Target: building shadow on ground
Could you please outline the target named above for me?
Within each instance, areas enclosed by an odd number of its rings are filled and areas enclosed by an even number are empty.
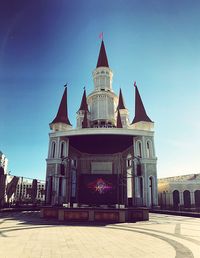
[[[12,220],[19,221],[15,224],[18,225],[43,226],[44,228],[45,224],[47,226],[71,226],[96,227],[103,227],[110,224],[114,224],[116,223],[104,222],[93,222],[73,221],[59,221],[56,219],[52,219],[40,218],[40,211],[24,211],[18,212],[13,211],[11,212],[0,212],[0,225],[4,223],[6,221],[14,221]]]

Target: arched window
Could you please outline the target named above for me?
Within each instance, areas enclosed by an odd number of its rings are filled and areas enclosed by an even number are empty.
[[[137,141],[136,148],[137,155],[138,157],[142,157],[142,145],[141,141]]]
[[[179,206],[180,200],[179,191],[178,190],[174,190],[173,193],[173,205],[176,210]]]
[[[194,193],[195,201],[195,207],[200,207],[200,190],[196,190]]]
[[[65,142],[62,141],[60,147],[60,156],[61,158],[66,156],[66,152],[65,149],[66,151],[65,145],[66,147]]]
[[[53,140],[51,147],[51,157],[54,158],[55,158],[56,144]]]
[[[147,158],[151,158],[153,155],[152,143],[149,139],[146,143],[147,157]]]
[[[147,158],[150,158],[151,156],[151,145],[149,141],[148,140],[146,144],[147,152]]]
[[[126,167],[131,167],[132,165],[132,157],[129,153],[127,156],[126,163]]]
[[[150,145],[148,141],[147,144],[147,158],[150,158]]]
[[[190,191],[186,190],[183,192],[184,206],[186,208],[190,208],[191,206],[191,202]]]

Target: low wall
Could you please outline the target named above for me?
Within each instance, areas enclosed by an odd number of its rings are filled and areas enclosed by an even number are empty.
[[[162,214],[173,215],[180,216],[195,217],[200,218],[200,213],[196,212],[179,211],[169,210],[161,210],[157,209],[159,210],[150,210],[151,213],[157,213]]]
[[[149,220],[149,210],[146,208],[123,208],[119,209],[103,208],[70,208],[50,207],[43,207],[40,211],[40,216],[41,218],[50,219],[55,219],[61,221],[65,221],[69,222],[73,221],[82,222],[103,222],[114,223],[133,222],[140,221]]]

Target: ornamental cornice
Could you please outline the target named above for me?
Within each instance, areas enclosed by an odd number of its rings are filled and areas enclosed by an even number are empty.
[[[72,136],[91,135],[121,135],[134,136],[132,137],[139,136],[153,136],[155,132],[151,131],[139,130],[136,129],[120,128],[82,128],[80,129],[70,129],[66,131],[61,132],[61,131],[50,132],[49,134],[50,138],[55,137],[67,136],[68,137]]]

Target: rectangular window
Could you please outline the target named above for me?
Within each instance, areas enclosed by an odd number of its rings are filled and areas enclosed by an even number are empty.
[[[112,162],[91,162],[91,173],[94,174],[112,174]]]

